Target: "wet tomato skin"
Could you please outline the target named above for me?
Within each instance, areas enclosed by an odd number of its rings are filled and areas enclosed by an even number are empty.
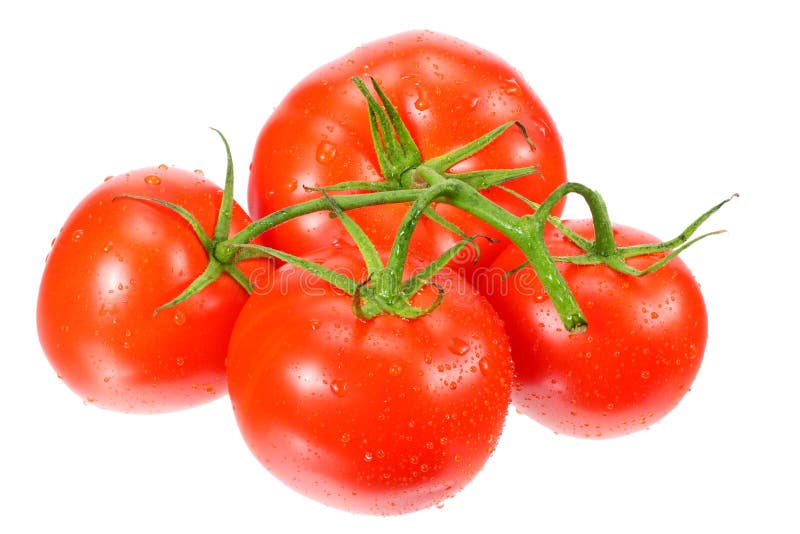
[[[37,323],[40,341],[48,360],[64,383],[88,403],[114,411],[151,413],[172,411],[202,404],[226,394],[224,358],[233,321],[248,297],[246,291],[226,275],[183,303],[154,315],[155,309],[176,297],[209,263],[205,250],[186,220],[164,207],[130,198],[114,198],[124,194],[148,196],[176,203],[190,211],[212,236],[223,192],[201,174],[163,165],[140,169],[108,179],[86,196],[72,212],[54,241],[42,275],[37,306]],[[232,233],[244,227],[250,220],[240,207],[235,206],[232,224]],[[262,261],[248,261],[240,265],[247,274],[269,267]]]
[[[566,331],[531,267],[526,267],[507,279],[494,278],[492,288],[484,285],[483,290],[504,321],[511,341],[515,370],[515,384],[512,394],[513,402],[518,410],[560,434],[592,438],[608,438],[628,434],[647,428],[661,419],[675,407],[688,391],[699,370],[705,349],[708,330],[706,308],[700,287],[683,261],[676,257],[659,270],[639,278],[621,274],[603,265],[581,266],[559,262],[559,268],[588,321],[588,329],[580,334]],[[619,246],[658,242],[656,238],[631,227],[614,225],[615,239]],[[580,250],[559,232],[551,229],[545,237],[552,255],[577,255]],[[525,259],[515,247],[509,247],[493,263],[495,273],[507,272],[521,265]],[[594,238],[591,221],[566,221],[568,226],[588,238]],[[659,259],[653,255],[628,260],[631,265],[641,269]]]
[[[299,492],[327,505],[358,513],[382,515],[400,514],[432,506],[457,493],[480,471],[494,449],[501,432],[510,400],[511,362],[503,326],[485,299],[452,275],[441,282],[453,286],[437,310],[414,321],[384,314],[364,322],[354,316],[351,306],[352,298],[291,266],[283,266],[275,276],[281,283],[265,294],[254,294],[243,309],[232,334],[228,363],[230,397],[242,435],[255,456],[274,476]],[[350,247],[332,247],[310,256],[328,266],[358,277],[363,268]]]

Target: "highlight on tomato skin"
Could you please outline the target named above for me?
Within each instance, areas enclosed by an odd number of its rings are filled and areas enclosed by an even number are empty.
[[[429,314],[412,320],[384,314],[363,322],[352,313],[352,297],[332,289],[329,284],[288,264],[275,272],[278,283],[267,291],[256,290],[241,312],[232,335],[228,359],[229,394],[242,436],[256,458],[278,479],[300,493],[326,505],[361,514],[395,515],[431,507],[456,494],[480,471],[492,453],[501,434],[509,406],[512,372],[507,336],[496,313],[482,296],[451,271],[440,274],[436,280],[449,289],[439,307]],[[362,261],[350,246],[325,248],[308,256],[326,266],[357,276],[363,271]]]
[[[682,260],[675,258],[658,270],[640,277],[621,274],[603,265],[579,265],[559,263],[559,268],[586,316],[589,328],[583,333],[569,333],[563,327],[538,279],[528,266],[501,282],[495,277],[491,288],[484,282],[483,291],[504,321],[511,341],[515,372],[512,401],[517,410],[557,433],[584,438],[609,438],[630,434],[650,427],[673,410],[689,390],[700,368],[708,334],[707,312],[699,285]],[[545,236],[549,249],[554,256],[576,255],[582,251],[561,233],[551,228]],[[615,240],[619,246],[659,242],[654,237],[631,227],[614,225]],[[515,247],[510,247],[495,260],[492,269],[499,273],[510,272],[526,260]],[[585,237],[593,238],[592,221],[566,221],[566,225]],[[628,259],[629,264],[641,270],[659,257],[645,256]]]
[[[228,340],[237,314],[247,299],[247,292],[227,274],[183,303],[154,315],[155,310],[180,294],[208,265],[207,253],[188,223],[169,208],[118,195],[142,195],[177,203],[193,213],[207,233],[213,233],[223,191],[197,171],[188,171],[163,165],[136,170],[108,179],[91,192],[74,208],[54,242],[43,271],[37,306],[37,326],[43,351],[61,380],[87,403],[106,409],[124,412],[159,413],[197,406],[224,396],[227,388],[224,362]],[[251,220],[241,208],[235,205],[231,228],[232,233],[244,228]],[[260,260],[249,260],[240,265],[249,276],[270,266]]]
[[[512,180],[505,185],[533,201],[541,202],[554,188],[566,180],[566,167],[561,140],[554,122],[540,99],[518,71],[498,56],[460,39],[432,31],[412,31],[370,42],[321,67],[299,82],[267,119],[255,143],[248,189],[248,207],[254,218],[320,195],[304,187],[324,187],[351,180],[383,181],[373,145],[365,99],[350,79],[355,76],[375,78],[395,106],[426,160],[465,145],[506,122],[516,120],[526,127],[535,150],[517,129],[505,133],[492,144],[451,169],[455,172],[537,166],[537,173]],[[265,235],[265,243],[278,249],[301,255],[338,241],[347,242],[349,238],[339,224],[323,213],[314,213],[283,224]],[[440,202],[434,209],[469,235],[485,235],[498,241],[481,241],[479,262],[473,265],[473,249],[465,249],[457,259],[464,272],[487,266],[509,241],[499,231],[461,210]],[[358,209],[349,212],[379,247],[390,247],[407,205],[385,205]],[[421,221],[411,247],[417,254],[433,259],[462,238],[427,218]],[[529,212],[528,207],[520,200],[496,187],[483,194],[518,216]],[[561,204],[552,214],[560,214]]]

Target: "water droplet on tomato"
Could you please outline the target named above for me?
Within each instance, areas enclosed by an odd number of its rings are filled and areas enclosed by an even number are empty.
[[[204,384],[203,386],[203,390],[208,393],[213,393],[214,391],[214,387],[210,384]]]
[[[363,456],[365,462],[371,462],[373,459],[373,453],[369,451],[367,451],[366,453],[365,451],[364,458]]]
[[[434,506],[438,509],[443,509],[445,505],[445,503],[443,502],[439,502]]]
[[[308,321],[308,323],[312,331],[316,330],[320,327],[321,323],[319,320],[313,319]]]
[[[113,178],[113,176],[109,175],[110,176],[106,176],[103,180],[105,182],[107,182]]]
[[[186,322],[186,314],[182,310],[178,309],[174,311],[173,317],[173,321],[177,326],[181,326],[185,324]]]
[[[432,354],[429,352],[425,353],[425,354],[423,359],[426,364],[431,364],[433,360]]]
[[[347,392],[347,385],[346,381],[339,379],[335,379],[330,384],[330,389],[336,396],[340,397],[344,397]]]
[[[104,246],[102,250],[107,253],[111,251],[113,247],[113,242],[109,241]]]
[[[155,175],[149,175],[144,178],[145,183],[146,183],[150,185],[159,185],[161,182],[161,178]]]
[[[505,79],[502,85],[503,92],[508,95],[516,95],[521,93],[521,88],[519,84],[515,78]]]
[[[490,373],[491,367],[491,366],[487,358],[484,357],[479,360],[478,366],[479,365],[480,372],[484,375],[488,375]]]
[[[106,375],[103,379],[104,383],[108,383],[110,381],[111,377],[107,376]]]
[[[291,179],[287,182],[286,186],[286,190],[290,192],[296,190],[297,186],[297,180],[295,179]]]
[[[200,169],[196,169],[193,171],[196,175],[200,176],[204,176],[204,171]]]
[[[176,365],[179,366],[179,367],[184,365],[185,361],[183,358],[177,358],[176,361]]]
[[[643,370],[640,375],[642,379],[649,379],[650,377],[650,372],[647,370]]]
[[[169,168],[168,165],[162,163],[157,167],[162,170],[165,170]]]
[[[334,159],[336,155],[337,147],[334,143],[327,141],[322,141],[318,145],[316,153],[316,158],[319,163],[324,164],[330,163]]]
[[[351,436],[349,433],[345,432],[346,433],[342,433],[340,437],[340,441],[343,443],[349,443],[351,440]]]
[[[72,241],[75,242],[79,242],[82,238],[84,234],[84,230],[80,229],[73,231],[72,237]]]
[[[417,93],[418,97],[414,103],[415,108],[420,111],[424,111],[428,109],[431,105],[431,104],[427,97],[426,93],[422,87],[417,86]]]
[[[463,340],[459,338],[452,338],[449,343],[448,348],[450,352],[456,355],[463,356],[469,351],[470,347],[468,343]]]
[[[396,377],[403,373],[403,367],[401,362],[393,362],[390,367],[389,370],[389,374],[394,377]]]

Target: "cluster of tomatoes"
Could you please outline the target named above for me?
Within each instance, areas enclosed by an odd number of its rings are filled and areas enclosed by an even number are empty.
[[[405,270],[417,273],[469,235],[486,237],[457,255],[409,299],[415,307],[431,311],[411,319],[384,312],[367,319],[356,313],[354,297],[296,262],[274,261],[253,253],[230,263],[216,261],[221,245],[258,220],[322,195],[320,190],[348,181],[382,183],[381,162],[376,154],[375,120],[351,77],[368,75],[380,84],[427,161],[457,149],[509,120],[523,125],[526,135],[509,132],[447,170],[454,175],[473,176],[483,170],[535,166],[536,172],[481,191],[498,209],[521,218],[566,180],[564,154],[551,117],[520,75],[501,59],[460,40],[430,32],[411,32],[371,43],[314,72],[293,89],[268,120],[256,142],[249,183],[249,215],[200,173],[161,165],[110,177],[84,199],[61,228],[46,263],[38,302],[38,327],[43,350],[63,381],[86,401],[110,410],[153,413],[189,408],[228,394],[241,432],[252,452],[271,473],[295,489],[326,504],[361,513],[398,514],[432,506],[457,493],[481,470],[500,438],[509,405],[559,433],[584,437],[613,437],[648,427],[670,411],[685,394],[699,369],[707,334],[706,312],[699,288],[685,265],[676,257],[646,276],[625,275],[604,264],[557,263],[589,326],[579,331],[567,330],[523,252],[498,228],[447,201],[433,203],[414,229]],[[262,250],[282,251],[366,285],[368,267],[346,224],[328,210],[316,210],[275,225],[252,240]],[[409,208],[408,201],[363,206],[347,212],[383,259],[387,257]],[[553,258],[582,255],[581,240],[594,240],[595,225],[590,221],[568,221],[545,230],[544,239]],[[629,227],[613,226],[614,244],[630,248],[655,242],[653,237]],[[653,251],[627,260],[631,267],[644,269],[664,255]],[[191,297],[172,300],[193,285]]]

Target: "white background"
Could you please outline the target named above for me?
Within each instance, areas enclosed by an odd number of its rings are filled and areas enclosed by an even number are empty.
[[[507,527],[532,532],[684,532],[723,531],[797,532],[798,464],[798,275],[795,261],[800,143],[797,18],[790,2],[510,2],[458,2],[446,7],[430,0],[393,2],[265,2],[261,8],[234,2],[6,2],[0,9],[0,166],[3,188],[2,326],[0,476],[0,532],[267,532],[314,529],[331,533],[488,530]],[[551,112],[563,138],[570,176],[603,192],[614,219],[667,238],[707,207],[735,193],[742,195],[708,223],[730,231],[700,244],[683,255],[705,290],[710,316],[710,339],[700,376],[680,407],[652,429],[630,437],[597,442],[557,436],[512,412],[496,455],[470,486],[442,507],[392,519],[357,516],[320,506],[279,485],[250,455],[238,433],[226,398],[193,411],[161,416],[125,416],[87,406],[60,383],[40,350],[34,325],[37,285],[51,239],[78,200],[106,176],[159,162],[204,171],[221,183],[225,156],[209,125],[222,129],[234,148],[239,200],[245,200],[247,169],[255,135],[285,93],[308,72],[370,40],[421,27],[452,34],[504,57],[529,81]],[[567,213],[584,214],[574,200]]]

